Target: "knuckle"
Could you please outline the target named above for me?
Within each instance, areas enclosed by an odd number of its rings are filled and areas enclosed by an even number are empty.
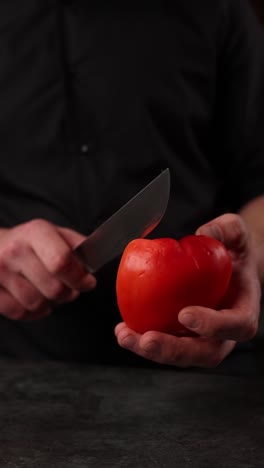
[[[3,291],[0,287],[0,314],[8,319],[13,320],[22,320],[26,312],[26,308],[14,297],[10,295],[4,290]]]
[[[15,259],[21,256],[25,248],[24,243],[21,239],[10,239],[9,241],[2,250],[1,255],[1,264],[4,269],[5,262],[9,260],[7,259]]]
[[[21,226],[21,229],[27,234],[36,233],[34,232],[38,231],[48,224],[47,221],[44,220],[39,218],[37,218],[28,222]]]
[[[180,350],[171,350],[171,354],[170,352],[166,360],[168,364],[184,369],[189,368],[191,365],[192,360],[192,356],[188,355]]]
[[[237,217],[233,217],[230,221],[230,228],[232,231],[235,239],[239,238],[241,235],[241,231],[242,225],[240,219]]]
[[[23,320],[25,316],[26,312],[26,309],[19,304],[14,302],[13,304],[8,307],[6,307],[4,312],[2,312],[2,315],[11,320]]]
[[[72,267],[71,252],[69,251],[59,255],[53,256],[52,260],[51,260],[49,268],[51,273],[56,276],[57,275],[65,274],[66,273],[71,271]]]
[[[47,294],[48,299],[52,301],[56,301],[65,295],[66,293],[67,288],[62,284],[64,283],[56,282],[52,282],[54,283],[50,284]]]
[[[45,306],[45,302],[46,302],[44,298],[37,298],[35,299],[29,299],[27,303],[27,310],[31,312],[36,312],[41,309]]]
[[[235,240],[236,246],[236,250],[246,254],[248,249],[249,235],[249,233],[243,220],[241,216],[234,214],[232,214],[230,220],[230,229],[233,233],[233,237]]]
[[[254,338],[256,334],[258,329],[258,325],[256,321],[253,321],[249,324],[248,324],[246,328],[244,333],[243,334],[241,342],[242,341],[248,341]]]
[[[159,341],[155,335],[155,332],[150,331],[145,333],[145,335],[141,338],[140,345],[142,353],[144,357],[150,360],[160,359],[163,353],[162,352],[162,347]]]
[[[234,229],[235,231],[239,231],[239,233],[242,227],[244,230],[244,223],[242,218],[240,215],[233,213],[229,213],[225,215],[228,222]]]
[[[151,344],[142,349],[142,353],[143,357],[149,360],[154,360],[158,355],[158,354],[155,349],[153,345],[153,348]]]

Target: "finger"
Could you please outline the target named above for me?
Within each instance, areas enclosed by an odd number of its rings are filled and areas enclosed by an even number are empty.
[[[225,309],[218,311],[200,307],[193,308],[189,308],[179,314],[179,322],[192,331],[193,331],[199,335],[212,338],[216,338],[224,340],[229,339],[241,342],[250,340],[255,336],[258,328],[258,320],[256,316],[250,315],[246,309]]]
[[[234,214],[228,214],[230,213],[219,216],[210,222],[200,227],[196,232],[196,234],[201,235],[205,235],[216,238],[224,244],[228,250],[235,252],[238,256],[244,256],[248,253],[249,247],[249,234],[245,224],[241,216]]]
[[[35,226],[36,231],[34,236],[34,229],[32,229],[32,247],[34,251],[49,272],[51,274],[59,279],[70,288],[77,290],[84,291],[92,289],[96,286],[96,281],[93,275],[87,273],[80,261],[72,252],[72,248],[57,230],[51,224],[41,220],[42,226]],[[78,240],[81,238],[77,235]]]
[[[25,309],[34,312],[47,306],[47,301],[44,297],[39,290],[38,290],[25,278],[19,274],[14,273],[7,270],[6,274],[1,278],[1,283],[5,288],[21,305]]]
[[[116,337],[122,329],[126,327],[126,326],[125,322],[120,322],[122,323],[119,323],[116,325],[114,331]]]
[[[3,288],[0,288],[0,314],[11,320],[27,321],[31,321],[41,319],[46,317],[51,314],[52,310],[48,303],[45,304],[41,307],[34,311],[30,311],[23,307],[20,302],[17,301],[8,291]]]
[[[261,290],[259,282],[253,278],[249,278],[245,276],[236,281],[236,278],[233,279],[227,296],[225,298],[225,303],[228,307],[217,310],[196,306],[184,308],[178,315],[178,319],[180,323],[190,330],[202,336],[213,337],[221,339],[229,339],[239,341],[247,341],[253,338],[257,332],[260,312],[260,306]]]
[[[2,315],[11,320],[19,320],[24,316],[25,312],[26,312],[24,307],[7,291],[4,288],[0,287],[0,315]]]
[[[17,273],[18,273],[27,279],[29,283],[37,289],[42,295],[42,296],[48,300],[58,304],[69,302],[76,299],[79,295],[79,291],[73,290],[66,286],[63,282],[59,280],[55,277],[50,274],[39,259],[31,249],[27,255],[27,260],[23,263],[22,268],[18,261],[18,265],[10,263],[10,267]],[[5,277],[1,280],[4,281]]]
[[[235,345],[235,342],[230,341],[222,342],[218,340],[213,340],[201,338],[193,338],[181,337],[181,338],[153,331],[141,335],[126,327],[121,327],[117,334],[117,339],[120,346],[133,352],[146,359],[162,364],[175,366],[183,368],[192,367],[215,367],[220,364],[227,354],[229,354]]]

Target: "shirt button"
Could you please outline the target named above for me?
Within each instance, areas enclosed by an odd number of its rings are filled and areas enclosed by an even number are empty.
[[[87,144],[83,144],[82,146],[81,144],[81,153],[83,154],[87,154],[89,150],[89,146]]]

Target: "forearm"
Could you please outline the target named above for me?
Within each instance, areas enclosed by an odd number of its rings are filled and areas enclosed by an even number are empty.
[[[250,232],[252,240],[253,245],[253,249],[257,264],[260,278],[262,285],[264,285],[264,195],[253,200],[247,204],[240,210],[240,214],[246,223]]]

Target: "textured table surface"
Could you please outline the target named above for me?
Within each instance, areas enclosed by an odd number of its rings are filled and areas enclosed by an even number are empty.
[[[124,367],[47,363],[16,362],[1,360],[0,368],[0,468],[107,468],[118,467],[135,468],[192,467],[209,468],[264,467],[264,376],[258,375],[245,376],[204,373],[188,370]]]

